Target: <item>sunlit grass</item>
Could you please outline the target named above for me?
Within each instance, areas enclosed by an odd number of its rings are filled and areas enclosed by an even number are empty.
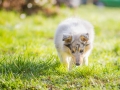
[[[20,14],[12,11],[10,12],[4,11],[0,11],[0,68],[0,89],[11,90],[15,89],[18,90],[26,90],[24,89],[31,90],[49,90],[47,89],[54,90],[80,90],[78,89],[89,90],[116,90],[120,89],[120,24],[120,16],[119,12],[120,8],[100,8],[92,6],[82,6],[76,10],[67,8],[61,8],[58,15],[53,17],[47,17],[40,13],[31,16],[27,16],[23,19],[20,18]],[[53,42],[54,35],[56,27],[60,22],[66,18],[76,15],[91,22],[94,26],[95,30],[95,37],[94,48],[89,58],[89,66],[85,66],[77,68],[73,68],[69,73],[62,64],[60,64]]]

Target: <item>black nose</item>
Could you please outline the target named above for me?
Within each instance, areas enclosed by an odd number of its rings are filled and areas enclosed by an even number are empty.
[[[79,66],[81,64],[77,63],[76,62],[76,66]]]

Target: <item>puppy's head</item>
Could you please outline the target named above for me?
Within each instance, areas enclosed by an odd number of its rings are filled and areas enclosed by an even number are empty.
[[[82,65],[83,60],[84,48],[88,45],[89,35],[88,33],[83,33],[85,34],[78,35],[64,34],[63,35],[64,46],[68,48],[71,54],[75,60],[76,65],[79,66],[81,63]]]

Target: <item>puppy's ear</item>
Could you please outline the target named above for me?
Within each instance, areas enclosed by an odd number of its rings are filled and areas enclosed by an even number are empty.
[[[88,41],[89,39],[89,34],[87,32],[86,34],[82,34],[80,37],[80,40],[84,42]]]
[[[73,35],[64,33],[63,36],[63,42],[64,40],[67,44],[68,43],[72,41],[72,36]]]

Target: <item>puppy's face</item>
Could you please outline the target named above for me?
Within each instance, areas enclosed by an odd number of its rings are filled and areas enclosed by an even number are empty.
[[[82,65],[83,60],[84,50],[85,48],[88,44],[89,37],[88,33],[85,34],[77,35],[63,34],[63,38],[64,44],[69,50],[75,60],[76,65],[79,66],[81,63]]]

